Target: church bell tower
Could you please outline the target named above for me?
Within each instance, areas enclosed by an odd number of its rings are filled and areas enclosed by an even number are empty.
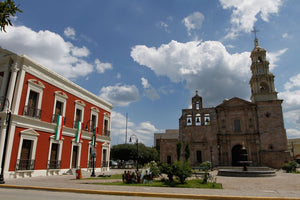
[[[254,103],[258,101],[262,101],[277,100],[277,92],[275,91],[274,80],[274,76],[273,74],[269,72],[269,61],[266,60],[266,51],[265,49],[260,47],[258,43],[258,40],[255,36],[254,44],[254,48],[251,53],[251,59],[252,63],[251,66],[252,76],[249,83],[251,88],[251,101]]]

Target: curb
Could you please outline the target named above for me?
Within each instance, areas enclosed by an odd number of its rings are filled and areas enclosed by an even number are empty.
[[[0,185],[0,188],[19,189],[23,189],[40,190],[58,192],[69,192],[73,193],[94,194],[108,195],[129,196],[148,197],[167,198],[171,198],[192,199],[200,199],[227,200],[300,200],[300,198],[292,197],[261,197],[239,196],[231,196],[209,195],[199,195],[189,194],[159,193],[137,192],[112,191],[93,190],[85,189],[62,188],[42,187],[34,186],[30,186],[8,185]]]

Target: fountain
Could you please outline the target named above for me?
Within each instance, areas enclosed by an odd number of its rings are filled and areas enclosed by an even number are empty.
[[[243,141],[242,146],[240,153],[240,161],[237,162],[243,166],[241,167],[234,167],[218,169],[218,176],[224,176],[243,177],[267,177],[276,176],[276,174],[274,170],[267,167],[251,167],[248,165],[252,164],[252,161],[248,161],[247,157],[248,157],[247,151]]]

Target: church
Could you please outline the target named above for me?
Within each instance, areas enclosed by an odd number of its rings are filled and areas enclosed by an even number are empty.
[[[211,161],[214,166],[239,166],[245,157],[244,149],[246,152],[246,158],[249,162],[251,166],[266,166],[274,168],[281,168],[284,163],[290,161],[290,156],[288,150],[286,133],[283,120],[282,105],[283,100],[278,99],[274,84],[274,75],[269,72],[269,63],[266,59],[266,50],[260,46],[256,37],[254,43],[254,48],[251,53],[251,68],[252,76],[249,82],[251,91],[250,101],[245,100],[235,97],[224,101],[215,107],[203,108],[203,98],[198,95],[197,90],[195,95],[192,99],[192,108],[188,109],[182,109],[182,114],[179,120],[179,130],[166,130],[166,133],[154,133],[154,144],[160,151],[160,158],[161,162],[172,163],[177,160],[176,149],[176,144],[181,141],[182,147],[182,154],[181,158],[184,158],[184,148],[188,143],[190,150],[190,156],[189,161],[192,166],[196,166],[205,161]]]

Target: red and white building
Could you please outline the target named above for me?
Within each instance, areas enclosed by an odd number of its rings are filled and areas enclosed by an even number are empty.
[[[98,172],[109,169],[110,138],[110,130],[112,105],[97,96],[75,84],[69,80],[39,64],[24,55],[20,56],[7,50],[0,48],[0,150],[0,167],[2,166],[3,152],[6,152],[4,167],[4,178],[10,178],[55,175],[64,173],[71,169],[92,170],[92,155],[96,155],[95,160],[95,171]],[[94,132],[96,136],[95,150],[93,145]],[[11,112],[11,117],[8,121],[9,112]],[[6,143],[6,151],[3,150]]]

